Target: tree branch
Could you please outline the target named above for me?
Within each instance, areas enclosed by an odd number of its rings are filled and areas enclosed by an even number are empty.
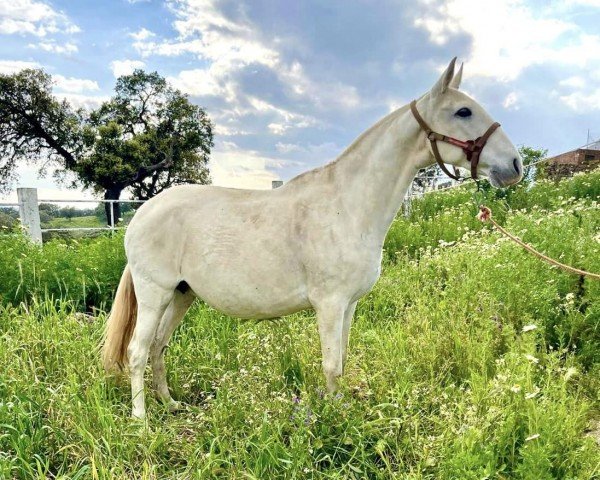
[[[155,171],[161,169],[170,168],[173,164],[173,144],[172,142],[168,154],[161,152],[165,157],[162,161],[150,166],[143,166],[139,168],[135,176],[129,181],[129,185],[138,182],[142,180]]]
[[[37,136],[45,140],[49,148],[54,149],[56,153],[60,155],[65,161],[66,168],[71,170],[75,168],[77,164],[75,157],[61,145],[48,133],[37,119],[30,115],[24,110],[20,110],[20,113],[28,122]]]

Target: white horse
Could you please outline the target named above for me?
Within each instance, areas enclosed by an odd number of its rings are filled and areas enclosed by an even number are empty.
[[[321,343],[323,369],[329,391],[335,390],[346,360],[350,328],[357,301],[372,289],[379,276],[385,236],[402,203],[406,191],[418,170],[433,164],[436,145],[431,143],[409,107],[405,106],[386,116],[364,133],[333,162],[300,175],[276,190],[259,191],[192,185],[174,187],[151,199],[141,207],[127,229],[125,244],[128,263],[121,279],[107,327],[103,351],[104,366],[109,369],[129,363],[133,404],[132,415],[137,418],[145,417],[144,372],[149,355],[153,370],[153,383],[158,396],[174,410],[179,406],[171,397],[167,384],[163,352],[173,332],[196,297],[218,310],[232,316],[259,319],[279,317],[310,308],[315,309]],[[481,106],[459,90],[462,68],[454,76],[455,62],[454,58],[433,88],[416,102],[418,113],[435,131],[460,138],[473,138],[481,135],[494,122]],[[486,147],[481,154],[478,173],[487,176],[494,186],[502,187],[517,183],[523,175],[520,155],[502,130],[498,129],[490,136]],[[465,155],[455,144],[439,144],[439,151],[445,162],[458,167],[470,167]]]

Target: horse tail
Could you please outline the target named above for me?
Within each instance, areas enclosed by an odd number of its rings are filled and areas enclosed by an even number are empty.
[[[137,311],[137,299],[135,294],[133,281],[128,264],[126,265],[120,281],[107,323],[103,338],[102,355],[102,360],[104,368],[108,371],[115,370],[123,370],[124,366],[127,361],[127,349],[134,331],[136,323]]]

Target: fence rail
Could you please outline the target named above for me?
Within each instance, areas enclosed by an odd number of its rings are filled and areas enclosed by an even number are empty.
[[[50,232],[89,231],[106,231],[113,232],[125,228],[116,225],[114,214],[114,203],[142,204],[146,200],[125,200],[87,199],[38,199],[36,188],[17,188],[17,194],[18,202],[0,202],[0,207],[17,207],[19,211],[19,216],[24,229],[34,243],[42,244],[43,238],[43,233]],[[109,204],[110,218],[108,225],[100,227],[67,227],[41,228],[40,214],[39,205],[42,203],[63,204],[80,203]]]

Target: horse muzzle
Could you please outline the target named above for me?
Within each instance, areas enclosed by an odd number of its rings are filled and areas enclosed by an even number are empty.
[[[504,188],[518,183],[523,177],[523,168],[521,160],[515,157],[510,164],[510,166],[502,167],[504,168],[493,167],[488,175],[489,180],[493,187]]]

